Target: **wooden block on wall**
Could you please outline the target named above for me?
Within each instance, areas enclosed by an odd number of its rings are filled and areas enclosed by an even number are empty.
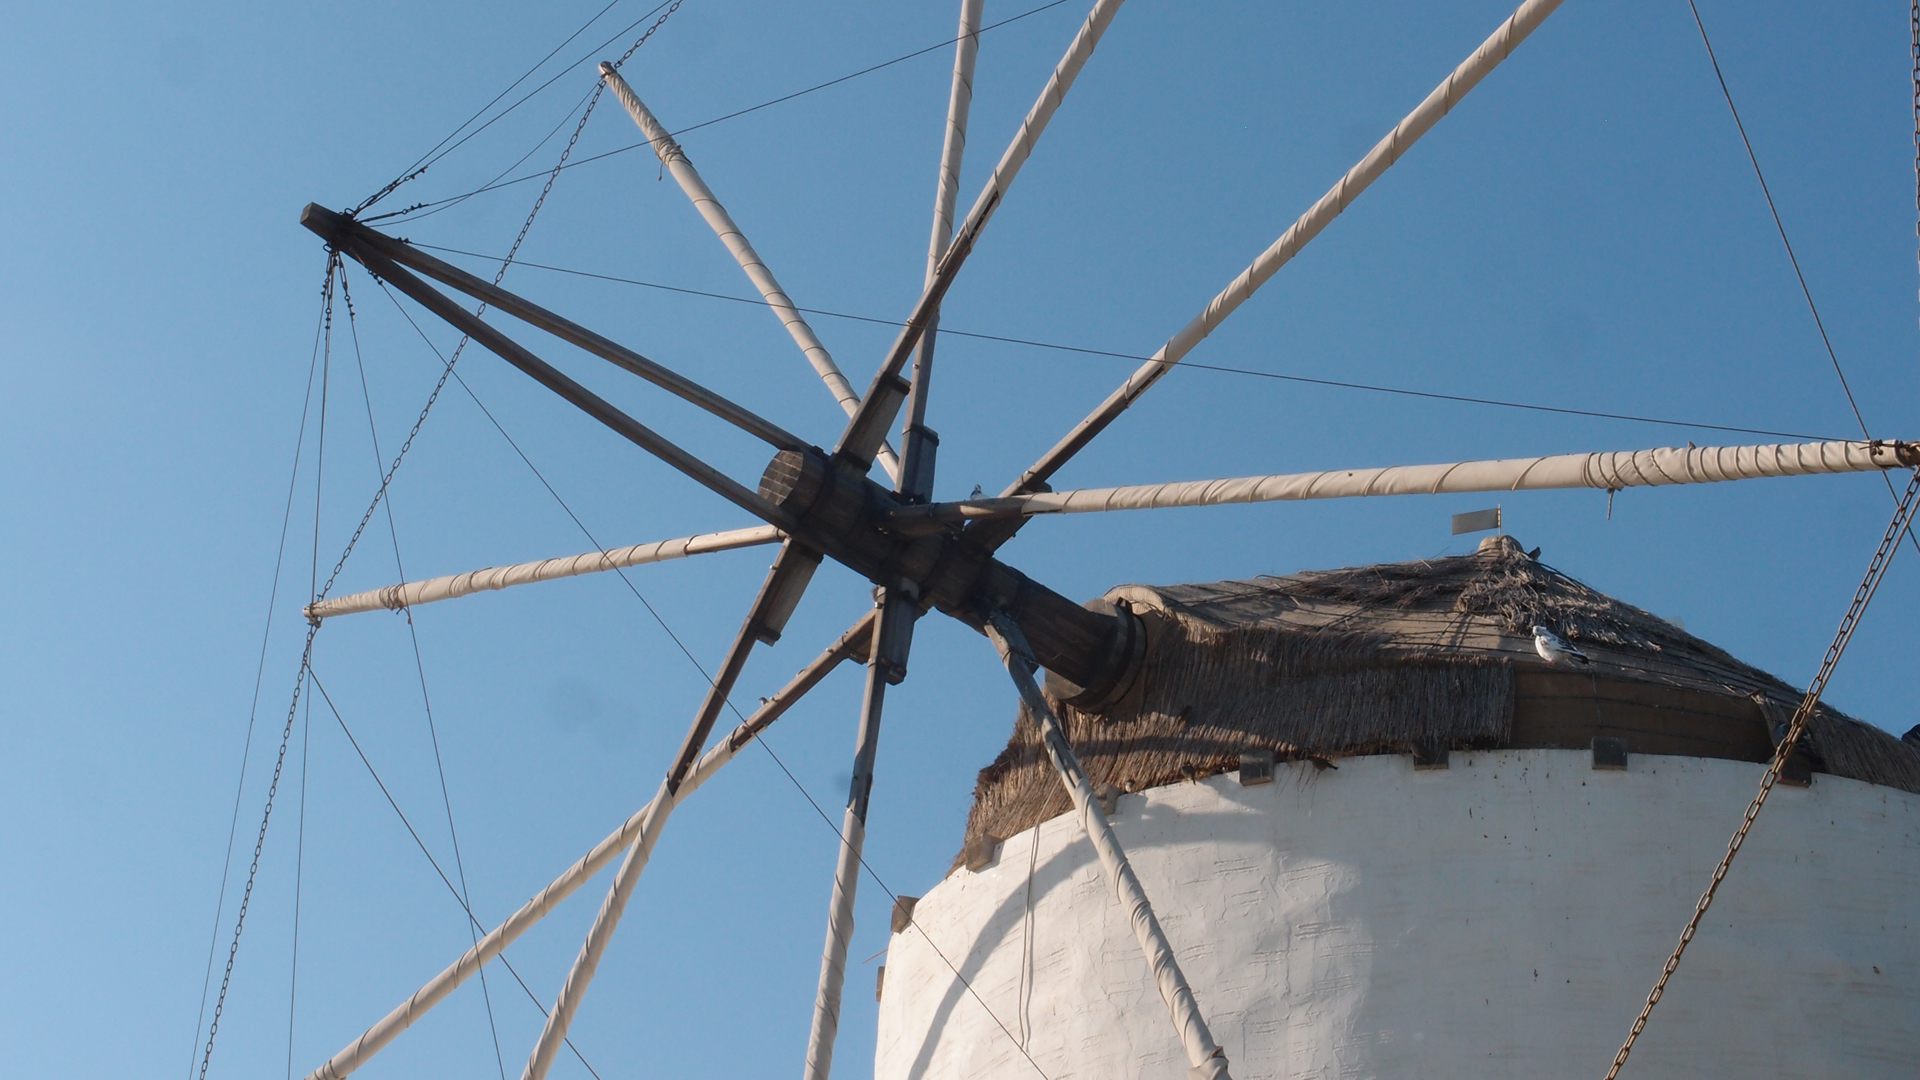
[[[1604,736],[1595,736],[1591,741],[1592,765],[1593,770],[1612,771],[1625,771],[1628,766],[1628,750],[1625,738]]]

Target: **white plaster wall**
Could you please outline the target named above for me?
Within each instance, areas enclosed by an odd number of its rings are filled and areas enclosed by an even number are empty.
[[[1415,772],[1408,757],[1347,758],[1335,772],[1282,764],[1272,784],[1242,788],[1233,774],[1122,797],[1114,822],[1236,1078],[1535,1078],[1602,1077],[1757,785],[1761,766],[1729,761],[1634,755],[1626,772],[1593,772],[1587,751],[1515,750],[1452,755],[1452,769]],[[1822,775],[1807,789],[1777,787],[1622,1076],[1629,1077],[1920,1077],[1920,796]],[[919,901],[914,926],[892,938],[878,1023],[877,1078],[1183,1078],[1186,1064],[1131,932],[1084,836],[1066,815],[1008,840],[982,872],[956,871]]]

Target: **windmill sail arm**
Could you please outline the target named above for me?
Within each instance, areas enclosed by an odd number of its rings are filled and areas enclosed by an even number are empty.
[[[1527,0],[1472,54],[1269,247],[1087,417],[1005,491],[1008,496],[1034,491],[1169,371],[1342,212],[1511,53],[1559,6],[1561,0]]]
[[[587,854],[384,1019],[307,1076],[305,1080],[339,1080],[353,1072],[524,933],[642,837],[660,804],[658,795]],[[706,753],[682,784],[678,797],[682,799],[699,787],[842,662],[865,655],[869,645],[875,615],[869,612],[720,743]]]
[[[940,260],[949,246],[953,232],[953,217],[960,179],[960,169],[965,147],[978,45],[978,31],[983,9],[983,0],[962,0],[956,43],[956,53],[936,196],[935,212],[930,239],[926,284],[930,285],[937,274]]]
[[[835,449],[836,458],[862,465],[870,461],[908,392],[900,372],[938,310],[946,292],[986,226],[1124,0],[1098,0],[1049,79],[936,268],[934,274],[882,364],[856,413]]]
[[[886,515],[890,523],[904,531],[973,519],[1011,519],[1043,514],[1206,506],[1224,504],[1397,495],[1588,488],[1606,490],[1806,475],[1864,472],[1920,466],[1920,443],[1885,441],[1834,441],[1734,447],[1689,447],[1272,475],[1066,491],[896,508]]]
[[[783,543],[745,620],[713,678],[701,705],[683,740],[681,750],[663,780],[642,833],[627,852],[552,1008],[522,1076],[522,1080],[544,1080],[567,1034],[568,1029],[594,977],[638,881],[650,859],[653,844],[679,802],[687,780],[697,768],[708,739],[756,643],[774,643],[822,558],[790,540]]]
[[[662,162],[694,206],[724,244],[848,416],[857,412],[861,399],[831,355],[751,243],[671,135],[610,63],[601,63],[602,78],[614,92]],[[893,450],[883,442],[877,457],[890,476],[899,479],[899,461]]]
[[[1188,1077],[1198,1080],[1231,1080],[1224,1050],[1215,1042],[1180,967],[1176,955],[1086,773],[1073,750],[1053,708],[1032,677],[1036,665],[1018,625],[996,611],[986,629],[1041,736],[1042,745],[1068,793],[1073,808],[1127,917],[1189,1061]]]
[[[724,551],[778,542],[785,535],[772,525],[699,535],[511,565],[486,568],[327,599],[306,607],[303,612],[311,621],[375,610],[398,610],[486,591],[678,559],[693,555]]]

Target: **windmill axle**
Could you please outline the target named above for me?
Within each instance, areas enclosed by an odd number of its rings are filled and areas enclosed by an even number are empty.
[[[907,536],[887,525],[887,513],[904,505],[897,496],[869,478],[836,467],[821,449],[777,452],[762,476],[757,493],[799,522],[793,538],[826,554],[880,586],[900,589],[915,598],[920,611],[936,609],[983,633],[991,611],[1004,611],[1020,625],[1042,667],[1073,686],[1061,688],[1075,705],[1097,706],[1119,695],[1130,683],[1144,648],[1144,634],[1133,615],[1101,605],[1101,611],[1079,605],[998,560],[954,529]]]

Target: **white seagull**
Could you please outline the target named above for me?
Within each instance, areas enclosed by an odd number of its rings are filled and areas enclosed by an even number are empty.
[[[1533,627],[1535,648],[1538,654],[1547,662],[1556,664],[1571,660],[1583,665],[1592,663],[1588,656],[1544,626],[1537,625]]]

